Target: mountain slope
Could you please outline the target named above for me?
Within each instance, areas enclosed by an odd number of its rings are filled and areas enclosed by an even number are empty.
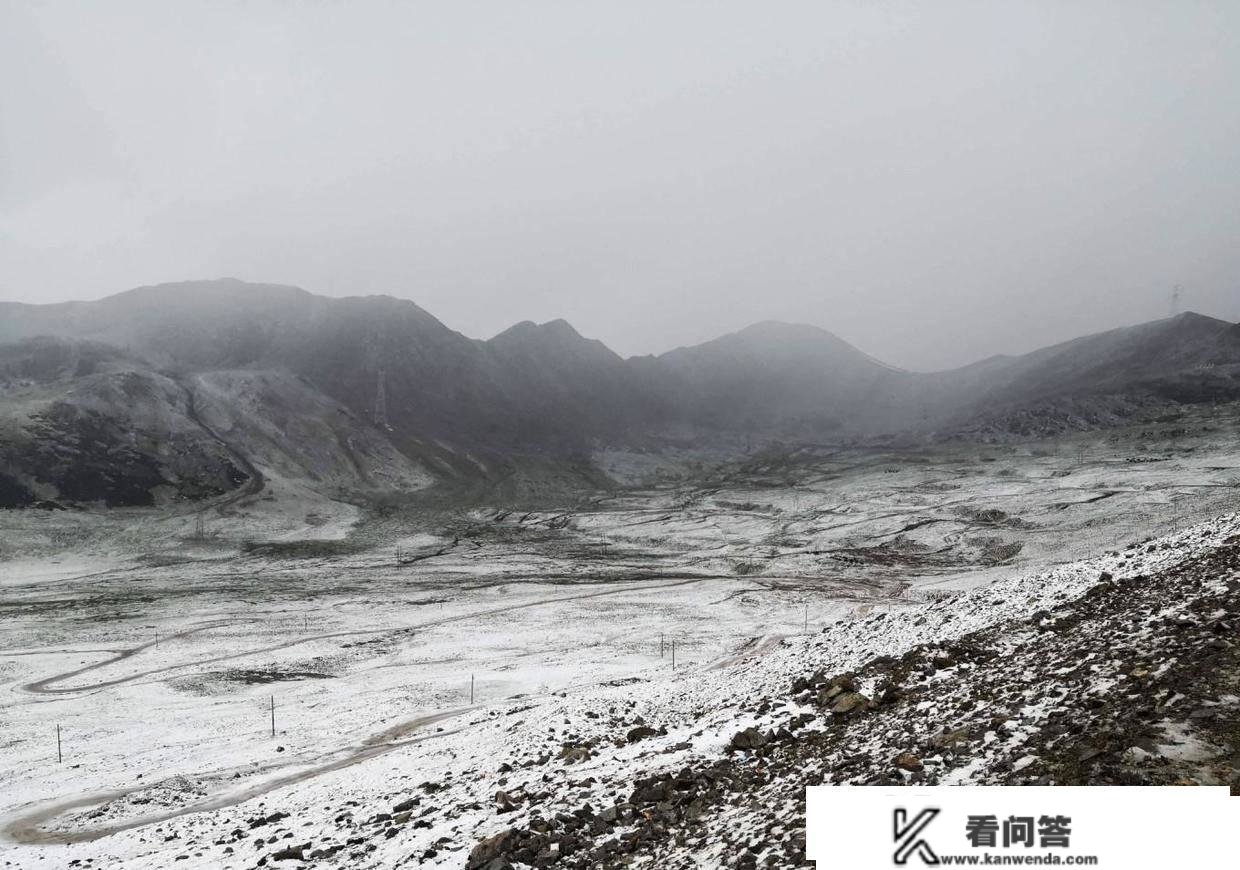
[[[36,339],[0,348],[0,507],[24,507],[39,503],[48,505],[100,503],[109,506],[151,505],[177,499],[197,499],[224,494],[257,477],[245,459],[238,456],[196,420],[192,396],[177,380],[150,370],[140,362],[105,346],[62,339]]]
[[[768,321],[693,347],[626,361],[562,321],[520,323],[485,342],[462,336],[410,301],[383,296],[326,299],[293,287],[223,279],[139,288],[98,301],[39,306],[0,302],[0,342],[20,342],[0,354],[0,374],[7,378],[0,403],[8,428],[7,462],[22,452],[27,471],[5,470],[0,501],[28,503],[34,499],[29,461],[54,463],[44,439],[71,439],[97,454],[90,462],[157,487],[171,485],[183,497],[223,489],[244,477],[209,434],[201,441],[204,479],[172,479],[172,453],[153,460],[164,472],[141,471],[119,443],[128,425],[152,440],[204,427],[178,419],[193,410],[177,392],[203,390],[215,418],[279,467],[333,489],[369,490],[385,478],[400,488],[436,475],[511,479],[517,464],[579,462],[599,446],[657,447],[662,444],[778,440],[820,442],[904,433],[1028,435],[1117,423],[1142,410],[1240,398],[1240,326],[1193,314],[1087,336],[1021,356],[997,357],[952,371],[920,375],[886,366],[822,328]],[[88,419],[105,430],[99,438],[73,433]],[[16,387],[23,379],[40,385],[42,399]],[[194,453],[198,440],[177,449]]]
[[[300,376],[362,418],[374,421],[381,390],[386,403],[386,433],[401,449],[413,455],[436,450],[435,441],[466,449],[581,449],[588,439],[625,416],[627,374],[623,362],[600,344],[583,339],[564,322],[516,327],[486,343],[464,337],[409,301],[380,296],[328,299],[291,287],[252,284],[226,279],[142,288],[95,302],[44,306],[0,306],[0,340],[47,334],[87,338],[130,350],[157,367],[186,372],[247,369],[284,371]]]
[[[516,325],[485,342],[487,359],[505,400],[522,410],[526,440],[540,440],[543,446],[568,446],[574,438],[585,441],[628,434],[650,420],[653,409],[650,397],[644,393],[624,360],[598,341],[584,338],[564,320],[557,320],[539,325],[527,321]]]
[[[768,321],[706,343],[633,362],[651,390],[658,395],[671,421],[692,431],[798,435],[802,437],[827,437],[879,429],[892,408],[886,398],[910,377],[907,373],[882,364],[831,333],[814,327]]]
[[[991,389],[1004,391],[1027,401],[1065,393],[1130,389],[1136,384],[1164,385],[1175,395],[1174,385],[1188,372],[1203,374],[1215,368],[1240,365],[1240,326],[1194,313],[1185,313],[1175,317],[1080,338],[1012,359],[1002,369]]]
[[[1187,312],[1172,318],[1087,336],[1020,356],[993,359],[970,370],[944,373],[940,384],[946,383],[952,391],[955,418],[958,423],[1020,431],[1022,426],[1034,425],[1046,430],[1060,424],[1081,428],[1101,424],[1144,407],[1240,399],[1240,325]]]
[[[384,434],[306,383],[286,373],[266,371],[219,371],[190,375],[155,371],[145,361],[93,341],[40,337],[0,347],[0,507],[73,505],[142,506],[222,496],[244,486],[256,492],[272,474],[300,481],[328,495],[416,490],[432,480],[421,464],[395,450]]]

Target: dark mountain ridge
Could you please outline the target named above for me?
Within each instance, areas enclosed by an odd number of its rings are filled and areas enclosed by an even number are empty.
[[[367,442],[368,462],[386,454],[375,438],[439,477],[495,473],[515,456],[580,461],[602,445],[657,448],[659,444],[785,440],[822,443],[884,435],[1010,430],[1032,435],[1044,423],[1075,427],[1099,424],[1132,407],[1240,399],[1240,326],[1194,313],[1088,336],[1019,356],[999,356],[952,371],[921,375],[883,364],[824,329],[767,321],[696,346],[624,360],[599,341],[585,338],[563,320],[519,323],[484,342],[459,334],[410,301],[386,296],[327,298],[293,287],[224,279],[139,288],[94,302],[33,305],[0,302],[0,414],[6,415],[8,479],[24,480],[27,491],[55,494],[57,487],[39,489],[32,431],[44,438],[69,437],[46,422],[74,412],[92,415],[92,426],[121,438],[136,411],[120,399],[108,406],[116,377],[148,378],[147,405],[165,395],[170,407],[141,406],[149,452],[168,468],[172,458],[149,445],[176,434],[192,454],[194,439],[176,416],[176,392],[202,390],[207,383],[248,389],[246,411],[227,412],[227,389],[211,393],[218,413],[239,426],[246,418],[261,419],[262,444],[277,443],[282,424],[306,438],[331,431],[345,445]],[[318,456],[312,477],[340,482],[339,458],[323,458],[307,445],[292,445],[279,464],[291,470]],[[303,405],[319,422],[289,423]],[[100,437],[101,464],[118,446]],[[206,475],[212,481],[238,477],[225,468]],[[172,488],[188,498],[207,484]],[[227,463],[217,445],[207,452]]]
[[[828,331],[813,326],[766,321],[693,347],[680,348],[661,355],[632,361],[633,365],[643,370],[653,392],[660,395],[674,425],[697,434],[730,433],[832,437],[882,430],[875,412],[883,406],[873,400],[908,379],[908,373],[883,364]]]

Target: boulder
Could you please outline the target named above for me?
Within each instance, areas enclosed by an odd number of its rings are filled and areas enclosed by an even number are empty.
[[[768,743],[768,738],[760,731],[753,726],[734,735],[729,745],[734,749],[741,750],[752,750],[760,748]]]
[[[305,844],[290,846],[282,850],[273,853],[270,857],[274,860],[304,860],[304,853],[309,847],[310,843]]]
[[[591,757],[591,753],[588,748],[580,746],[564,746],[558,758],[566,764],[578,763],[587,760]]]
[[[503,856],[515,845],[517,837],[516,832],[512,829],[507,829],[480,842],[471,850],[466,863],[467,870],[478,870],[485,867],[489,870],[492,864],[497,860],[506,861]]]
[[[638,805],[658,803],[664,801],[670,796],[672,789],[672,784],[669,776],[640,778],[636,781],[634,791],[631,798],[630,803]]]
[[[655,729],[648,726],[641,725],[632,729],[626,734],[626,740],[630,743],[635,743],[650,737],[658,736],[659,732]]]
[[[841,716],[864,712],[868,709],[871,702],[865,695],[854,691],[847,691],[837,697],[830,710],[833,715]]]
[[[894,758],[893,763],[899,769],[911,772],[917,772],[923,770],[923,765],[920,759],[915,755],[909,752],[902,752]]]

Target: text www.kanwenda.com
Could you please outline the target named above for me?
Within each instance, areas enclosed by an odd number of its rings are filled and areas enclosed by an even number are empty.
[[[986,855],[938,855],[941,864],[963,866],[1070,866],[1099,865],[1098,857],[1094,855],[1066,856],[1053,854],[1043,855]]]

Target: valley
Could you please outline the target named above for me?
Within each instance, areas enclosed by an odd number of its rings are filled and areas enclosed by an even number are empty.
[[[960,631],[1031,613],[1050,589],[1070,600],[1097,581],[1100,559],[1111,573],[1132,569],[1124,548],[1152,538],[1183,542],[1139,558],[1145,571],[1192,556],[1200,539],[1225,540],[1240,502],[1240,450],[1233,407],[1193,408],[1169,420],[1039,440],[762,449],[739,455],[601,449],[592,459],[615,483],[604,489],[539,488],[539,469],[529,470],[524,488],[429,486],[399,500],[360,506],[333,500],[268,466],[261,486],[186,510],[161,508],[5,511],[0,591],[4,798],[0,857],[14,866],[236,867],[305,862],[354,867],[461,866],[483,838],[582,803],[626,814],[635,782],[662,771],[728,757],[731,736],[761,718],[747,712],[802,671],[857,668],[861,649],[903,651],[919,641],[915,620],[952,602]],[[1018,589],[994,613],[956,605],[961,599],[1008,587]]]

